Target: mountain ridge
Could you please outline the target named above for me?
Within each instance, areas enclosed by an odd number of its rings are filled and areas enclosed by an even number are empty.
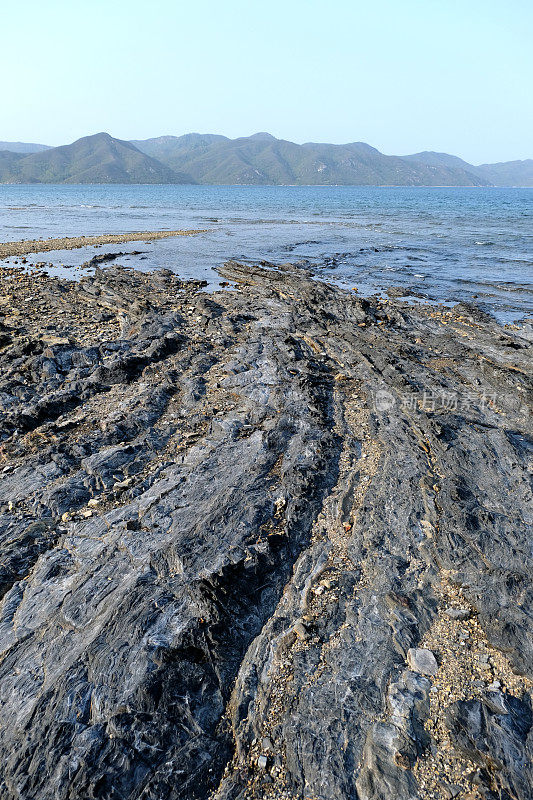
[[[0,151],[7,151],[16,153],[29,154],[36,152],[41,152],[52,148],[51,146],[37,143],[15,142],[0,141]]]
[[[130,143],[113,137],[103,132],[82,138],[71,144],[32,153],[28,155],[0,153],[0,183],[74,183],[78,184],[93,183],[189,183],[189,176],[181,176],[160,162],[143,153]]]
[[[473,165],[455,156],[445,153],[440,153],[433,151],[426,151],[402,157],[405,159],[414,162],[430,164],[439,164],[454,167],[462,167],[478,177],[486,179],[494,186],[533,186],[533,159],[518,160],[488,164]]]
[[[263,133],[235,139],[209,134],[192,133],[179,137],[164,136],[146,140],[133,140],[134,145],[150,156],[163,162],[172,169],[187,173],[198,183],[216,184],[293,185],[447,185],[479,186],[488,185],[486,180],[465,171],[409,162],[397,156],[387,156],[368,144],[361,142],[339,145],[309,142],[301,145]]]
[[[166,135],[143,140],[122,140],[101,132],[58,147],[20,142],[0,142],[0,183],[100,183],[264,185],[365,185],[388,186],[533,186],[533,159],[473,165],[451,154],[427,151],[402,156],[386,155],[367,143],[357,141],[345,144],[307,142],[301,145],[263,132],[233,139],[217,134],[190,133],[180,136]]]

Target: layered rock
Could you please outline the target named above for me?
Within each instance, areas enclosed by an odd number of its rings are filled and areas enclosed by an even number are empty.
[[[525,342],[466,305],[447,310],[357,297],[291,267],[245,266],[231,262],[222,271],[235,288],[210,295],[164,271],[150,276],[115,268],[101,270],[75,284],[41,276],[31,280],[5,275],[2,329],[0,522],[2,607],[0,612],[2,799],[131,798],[389,798],[429,797],[433,791],[526,799],[528,782],[517,777],[531,750],[531,587],[527,527],[531,514],[527,402],[529,353]],[[462,667],[459,685],[443,695],[447,647],[487,653],[489,669]],[[431,645],[438,670],[420,670],[415,655]]]

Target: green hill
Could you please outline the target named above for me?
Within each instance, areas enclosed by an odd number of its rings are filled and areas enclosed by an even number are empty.
[[[122,141],[102,132],[64,146],[52,148],[22,143],[0,143],[0,183],[68,183],[169,184],[304,185],[451,186],[533,186],[533,160],[474,166],[453,155],[429,151],[406,156],[389,156],[362,142],[339,145],[309,142],[301,145],[263,133],[232,139],[220,135],[191,133],[183,136],[165,136],[144,140]],[[39,152],[28,152],[26,148],[41,148]]]
[[[33,143],[13,142],[0,141],[0,151],[8,151],[16,153],[28,154],[47,150],[48,149],[53,149],[46,145]]]
[[[467,170],[473,169],[473,166],[459,157],[445,153],[430,151],[424,151],[413,155],[402,156],[402,159],[414,163],[422,163],[431,166],[457,168]]]
[[[533,159],[512,161],[492,164],[483,164],[474,168],[476,173],[482,176],[496,186],[526,186],[533,187]]]
[[[463,170],[440,165],[410,162],[398,157],[385,155],[367,144],[359,143],[340,145],[309,143],[300,145],[284,140],[279,140],[266,133],[259,133],[252,136],[232,140],[221,136],[190,134],[179,137],[168,136],[133,142],[140,150],[159,159],[173,169],[190,174],[198,183],[219,184],[281,184],[408,185],[463,185],[467,186],[486,185],[485,180]]]
[[[177,174],[167,166],[143,153],[130,143],[116,139],[104,132],[77,140],[72,144],[50,149],[14,159],[5,158],[5,163],[0,162],[0,180],[5,183],[72,183],[76,184],[93,183],[137,183],[150,184],[191,183],[190,177]]]
[[[5,173],[7,174],[9,171],[15,168],[18,161],[24,157],[23,154],[16,153],[11,151],[4,150],[0,150],[0,176]]]
[[[444,153],[427,151],[402,157],[412,163],[422,163],[437,166],[445,166],[462,169],[486,181],[492,186],[514,186],[529,187],[533,186],[533,159],[521,160],[491,164],[473,165],[455,156]]]

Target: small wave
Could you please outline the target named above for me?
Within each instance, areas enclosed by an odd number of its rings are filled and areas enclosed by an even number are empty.
[[[492,246],[496,243],[489,241],[475,241],[474,244],[481,246]]]
[[[521,285],[514,285],[516,286],[509,285],[495,284],[495,288],[496,288],[503,292],[513,292],[523,294],[533,294],[533,288],[527,286]]]
[[[319,245],[323,243],[317,240],[306,240],[304,241],[300,241],[293,243],[280,246],[282,250],[291,251],[299,247],[313,245]],[[346,253],[342,255],[347,255]]]
[[[521,294],[529,294],[533,293],[532,287],[528,284],[496,282],[493,281],[473,278],[471,279],[463,277],[453,277],[450,279],[451,283],[463,286],[472,286],[477,291],[489,290],[492,292],[507,292]]]

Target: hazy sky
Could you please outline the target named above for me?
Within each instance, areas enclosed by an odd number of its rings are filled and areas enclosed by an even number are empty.
[[[533,157],[533,0],[247,0],[151,0],[27,0],[8,0],[2,6],[0,139],[62,144],[102,129],[120,138],[139,138],[196,131],[221,133],[233,137],[264,131],[295,141],[366,141],[386,153],[405,154],[425,149],[451,152],[475,163]]]

